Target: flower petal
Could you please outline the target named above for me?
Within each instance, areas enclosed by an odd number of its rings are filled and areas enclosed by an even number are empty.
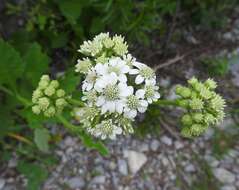
[[[144,80],[144,79],[141,75],[137,75],[136,79],[135,80],[136,85],[137,84],[141,84]]]
[[[133,74],[132,75],[140,73],[139,72],[139,70],[137,69],[130,69],[129,72],[129,74]]]
[[[145,90],[141,89],[140,89],[136,91],[136,96],[139,98],[144,98],[145,92]]]

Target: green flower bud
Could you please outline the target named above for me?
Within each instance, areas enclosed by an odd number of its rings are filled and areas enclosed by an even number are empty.
[[[56,111],[54,107],[53,106],[49,107],[49,108],[45,110],[44,115],[44,116],[49,117],[53,117],[55,115]]]
[[[212,93],[211,92],[208,88],[204,87],[202,89],[201,87],[199,94],[200,92],[200,95],[202,98],[207,100],[211,98],[212,97]]]
[[[189,84],[193,86],[198,83],[198,80],[194,77],[189,80],[188,81]]]
[[[115,44],[113,48],[114,51],[117,55],[121,56],[125,55],[128,51],[128,45],[124,42],[124,38],[121,36],[117,36],[117,35],[113,37],[113,40]]]
[[[114,46],[114,42],[111,38],[107,38],[103,41],[103,45],[107,48],[112,48]]]
[[[50,85],[51,87],[56,89],[57,88],[59,87],[59,82],[56,80],[52,80],[50,83]]]
[[[192,116],[194,121],[198,123],[201,123],[203,120],[203,114],[201,113],[194,113]]]
[[[191,93],[191,90],[190,89],[186,87],[182,87],[180,94],[183,98],[187,98],[190,97]]]
[[[201,110],[199,109],[203,109],[203,104],[204,104],[202,100],[197,98],[195,98],[189,101],[189,105],[191,108],[197,110],[195,109]]]
[[[83,60],[78,60],[78,62],[75,67],[76,67],[75,71],[78,72],[86,74],[90,69],[92,66],[92,65],[91,61],[87,58]]]
[[[202,126],[204,125],[197,124],[193,124],[191,127],[191,133],[196,136],[197,136],[204,132],[205,128],[205,127]]]
[[[206,124],[210,125],[211,124],[215,124],[216,119],[212,114],[208,113],[207,112],[204,116],[204,120]]]
[[[58,100],[57,98],[55,105],[56,103],[56,107],[61,108],[65,107],[67,104],[68,103],[64,100],[66,99],[60,98]]]
[[[200,82],[196,83],[193,85],[193,87],[197,92],[200,92],[203,87],[204,89],[204,85]]]
[[[59,97],[60,98],[65,96],[65,91],[61,89],[58,89],[56,92],[57,97]]]
[[[178,101],[178,103],[180,107],[184,107],[185,108],[189,106],[189,104],[188,100],[182,100],[182,99]]]
[[[182,118],[181,120],[183,124],[184,125],[188,126],[192,124],[192,118],[189,114],[185,114]]]
[[[175,92],[177,95],[181,95],[182,90],[183,86],[181,85],[177,85],[175,91]]]
[[[41,80],[38,85],[39,90],[40,89],[44,89],[47,88],[48,84],[49,86],[49,81],[45,80]]]
[[[221,96],[216,94],[210,101],[209,106],[210,104],[210,107],[216,111],[219,111],[224,109],[225,105],[225,101]]]
[[[37,105],[33,106],[32,109],[33,113],[38,114],[36,115],[40,114],[41,110],[39,106]]]
[[[47,87],[44,91],[44,92],[47,96],[51,96],[55,94],[55,87],[54,89],[51,85]]]
[[[204,84],[206,84],[204,85],[210,89],[214,90],[217,86],[216,82],[212,79],[207,79]]]
[[[50,79],[49,75],[42,75],[41,79],[39,80],[44,81],[48,81],[49,83]]]
[[[32,98],[32,102],[35,103],[37,102],[39,98],[43,96],[43,94],[41,90],[40,89],[36,89],[33,93]]]
[[[181,131],[182,136],[189,138],[193,136],[192,135],[190,129],[187,127],[183,127]]]
[[[38,104],[41,110],[46,110],[50,104],[50,102],[48,98],[46,97],[41,97],[43,98],[39,98]]]

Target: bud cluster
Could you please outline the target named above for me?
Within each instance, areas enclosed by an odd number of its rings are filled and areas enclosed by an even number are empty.
[[[56,114],[61,113],[64,108],[67,104],[66,98],[64,90],[59,88],[59,82],[56,80],[50,80],[50,77],[47,75],[43,75],[40,80],[37,89],[33,92],[32,99],[33,104],[32,109],[33,113],[37,114],[43,113],[44,116],[48,117],[52,117]]]
[[[211,125],[217,124],[223,120],[225,113],[224,114],[225,101],[222,97],[215,92],[217,85],[215,81],[211,79],[206,80],[204,83],[200,82],[194,77],[188,81],[188,87],[178,85],[176,89],[176,94],[181,97],[178,99],[178,103],[181,107],[185,108],[187,112],[182,116],[181,121],[183,125],[182,134],[187,137],[197,136],[203,133]]]

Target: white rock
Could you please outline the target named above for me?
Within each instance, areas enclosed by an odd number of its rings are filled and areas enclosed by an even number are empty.
[[[161,142],[162,142],[167,145],[170,146],[172,145],[172,139],[166,136],[162,136],[164,137],[161,137]]]
[[[168,166],[169,165],[169,161],[166,157],[162,157],[162,163],[164,166]]]
[[[0,178],[0,190],[4,190],[3,189],[5,185],[5,180]]]
[[[137,173],[146,162],[147,161],[147,157],[142,153],[141,153],[134,151],[129,150],[125,152],[127,153],[125,154],[128,159],[128,163],[130,171],[134,174]]]
[[[194,166],[195,165],[189,164],[187,166],[186,164],[185,171],[188,172],[194,172],[196,170]]]
[[[128,175],[128,171],[127,164],[125,160],[120,159],[119,161],[118,159],[118,164],[119,172],[123,175]]]
[[[236,190],[236,187],[234,186],[224,186],[219,190]]]
[[[160,145],[159,141],[157,140],[153,140],[150,145],[151,150],[153,151],[157,151]]]
[[[223,34],[223,38],[226,40],[232,40],[233,37],[232,33],[228,32]]]
[[[15,158],[11,158],[8,163],[8,167],[11,168],[15,168],[17,165],[17,159]]]
[[[183,143],[179,141],[175,141],[174,143],[175,147],[177,150],[183,148],[184,146],[184,144]]]
[[[140,152],[148,152],[149,150],[149,145],[145,143],[144,143],[141,145],[140,146],[139,150],[140,148]]]
[[[104,176],[97,176],[93,178],[92,183],[95,184],[101,184],[105,183],[106,177]]]
[[[69,147],[74,146],[75,142],[72,137],[69,136],[67,137],[66,138],[64,141],[65,146]]]
[[[80,177],[74,177],[70,179],[67,181],[67,185],[68,184],[70,188],[74,189],[77,188],[81,188],[85,186],[85,184],[84,180]]]
[[[229,184],[234,182],[235,180],[235,175],[227,170],[223,168],[217,168],[213,170],[214,175],[220,182],[225,183],[229,183]]]
[[[205,159],[211,167],[217,167],[219,165],[219,161],[214,158],[213,156],[207,155],[206,154]]]

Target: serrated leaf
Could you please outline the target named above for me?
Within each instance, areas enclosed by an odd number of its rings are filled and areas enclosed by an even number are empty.
[[[61,86],[67,93],[72,93],[76,88],[78,84],[79,86],[79,84],[81,80],[81,76],[73,70],[75,69],[73,68],[71,68],[67,70],[64,75],[60,82]]]
[[[48,72],[48,67],[50,59],[49,58],[45,53],[43,53],[40,45],[36,43],[33,43],[29,48],[23,58],[26,63],[26,65],[24,71],[24,78],[32,83],[33,86],[36,86],[41,76],[42,75]]]
[[[60,10],[62,13],[67,19],[71,24],[76,24],[77,19],[78,19],[81,14],[82,7],[82,3],[80,1],[76,0],[57,0],[56,2],[58,5],[60,9]]]
[[[19,53],[9,44],[0,39],[0,84],[9,84],[13,87],[15,87],[15,83],[16,79],[22,76],[23,71],[25,64],[24,62],[21,58]]]
[[[34,141],[39,149],[44,152],[48,152],[49,148],[48,142],[50,138],[50,135],[48,130],[43,128],[44,129],[38,128],[34,130]]]
[[[25,175],[28,180],[27,188],[25,189],[30,190],[40,190],[41,188],[40,186],[44,181],[47,178],[48,174],[47,170],[41,166],[36,164],[20,161],[17,167],[17,170],[23,174],[24,175]]]

